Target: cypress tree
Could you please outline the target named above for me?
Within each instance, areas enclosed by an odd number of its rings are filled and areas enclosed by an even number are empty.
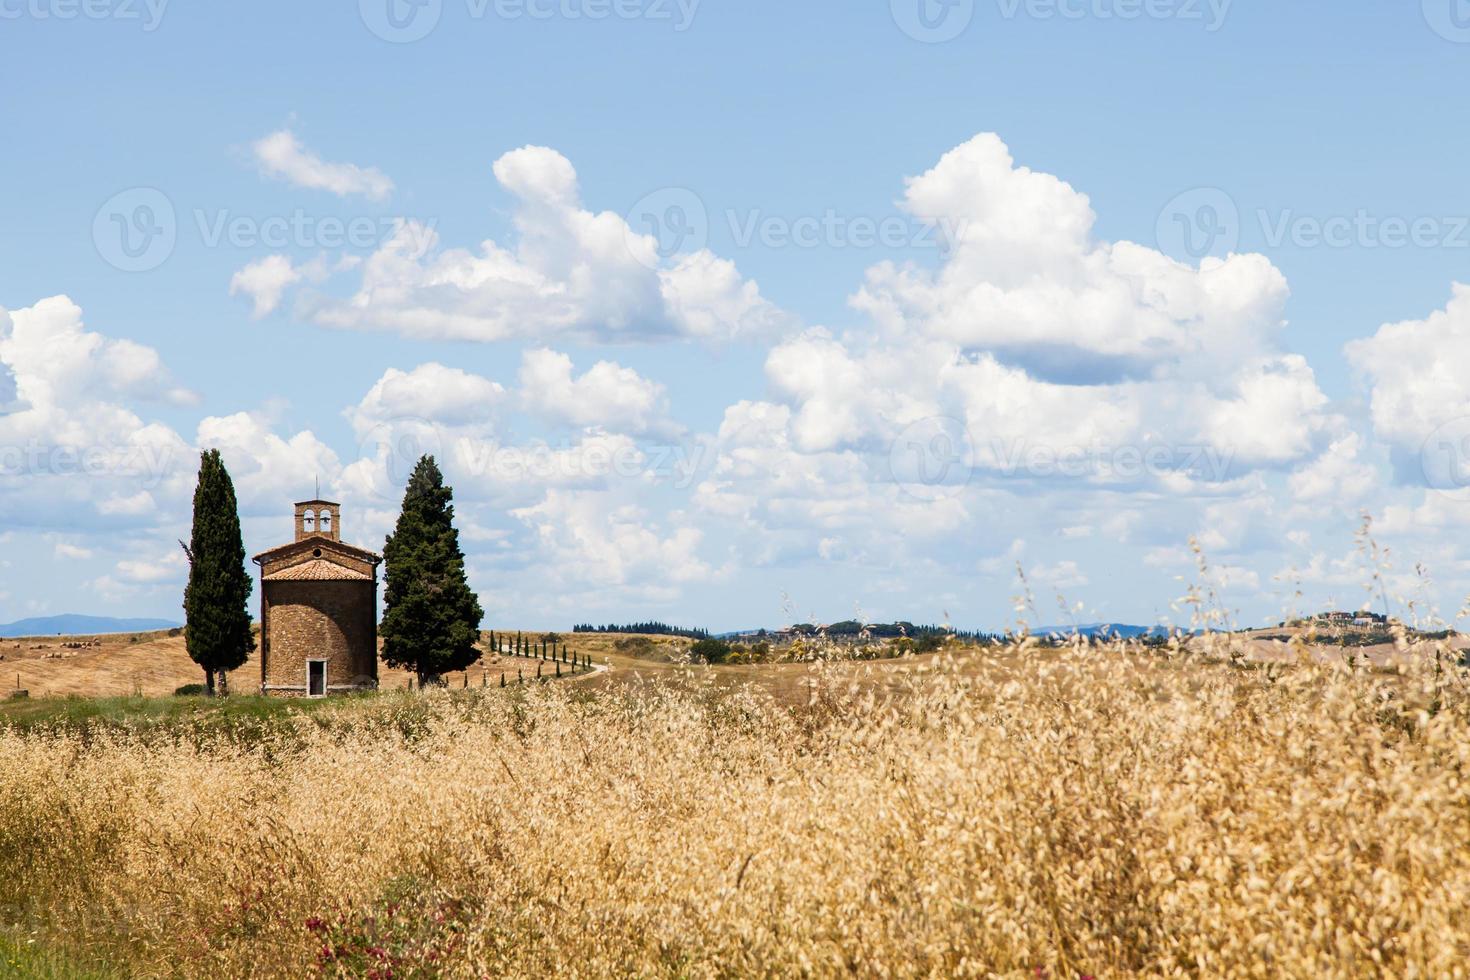
[[[233,483],[216,449],[203,452],[193,502],[193,517],[190,541],[184,549],[189,560],[189,574],[184,596],[186,648],[191,659],[204,670],[208,694],[227,694],[227,672],[241,667],[255,646],[248,606],[254,580],[245,567],[245,555]]]
[[[463,557],[453,519],[452,489],[446,485],[432,455],[422,457],[417,464],[407,484],[400,516],[384,547],[385,609],[381,627],[384,662],[416,673],[420,686],[439,684],[444,673],[466,670],[481,657],[476,645],[483,610],[466,580]]]

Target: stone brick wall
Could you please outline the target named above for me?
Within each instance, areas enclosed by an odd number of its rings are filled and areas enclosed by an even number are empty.
[[[328,692],[375,687],[377,678],[376,620],[376,583],[372,581],[279,581],[262,583],[263,648],[262,652],[263,686],[266,693],[306,695],[307,660],[326,659]]]

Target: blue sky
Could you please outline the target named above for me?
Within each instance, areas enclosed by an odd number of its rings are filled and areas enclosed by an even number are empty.
[[[548,625],[655,617],[722,628],[867,614],[995,628],[1013,620],[1017,564],[1026,568],[1040,619],[1187,620],[1172,604],[1194,572],[1187,541],[1198,539],[1225,608],[1245,623],[1277,617],[1288,606],[1365,601],[1354,535],[1366,510],[1389,548],[1392,591],[1453,615],[1470,589],[1470,569],[1453,543],[1470,513],[1453,466],[1470,391],[1449,366],[1470,349],[1470,303],[1452,303],[1453,283],[1470,280],[1470,188],[1463,179],[1470,12],[1460,0],[1403,4],[1162,0],[901,0],[869,4],[630,0],[391,2],[406,34],[389,27],[387,2],[223,5],[107,0],[0,0],[0,310],[0,433],[10,454],[0,472],[0,620],[60,610],[176,616],[183,573],[177,554],[198,448],[218,443],[240,484],[248,548],[276,544],[315,479],[344,502],[347,534],[375,548],[392,520],[395,461],[383,446],[437,448],[459,495],[472,573],[492,618]],[[169,231],[136,261],[119,251],[119,221]],[[894,460],[959,447],[940,485]],[[504,465],[557,451],[561,470],[515,474]],[[81,475],[66,454],[91,450],[100,463]],[[1130,454],[1163,447],[1154,464],[1132,473]],[[1211,457],[1230,461],[1219,473],[1186,472]],[[389,242],[406,217],[408,249]]]

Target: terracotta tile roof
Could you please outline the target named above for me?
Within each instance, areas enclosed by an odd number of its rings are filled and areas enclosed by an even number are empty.
[[[264,564],[268,561],[298,551],[317,549],[344,554],[376,565],[381,563],[382,558],[375,553],[334,539],[319,535],[311,535],[299,541],[290,542],[270,549],[254,556],[252,560],[258,564]]]
[[[263,581],[326,581],[334,580],[371,581],[371,575],[322,559],[315,559],[306,562],[290,566],[282,570],[265,575]]]

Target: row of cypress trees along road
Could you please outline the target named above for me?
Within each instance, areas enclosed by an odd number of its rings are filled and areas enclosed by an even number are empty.
[[[445,673],[464,670],[480,658],[476,645],[483,610],[467,582],[464,557],[453,522],[453,496],[432,455],[420,458],[407,484],[399,518],[384,547],[384,614],[380,629],[384,659],[389,665],[415,672],[420,686],[440,684]],[[194,500],[190,542],[181,544],[189,560],[189,575],[184,597],[186,646],[191,659],[203,669],[209,694],[227,694],[227,673],[242,666],[256,646],[248,604],[254,581],[247,569],[234,486],[217,449],[203,451]]]

